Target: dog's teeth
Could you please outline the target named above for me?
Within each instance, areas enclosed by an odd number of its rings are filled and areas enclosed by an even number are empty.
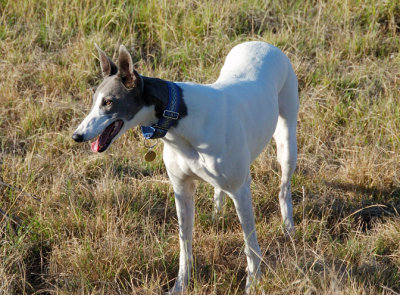
[[[116,127],[119,125],[118,122],[115,122],[114,125]]]

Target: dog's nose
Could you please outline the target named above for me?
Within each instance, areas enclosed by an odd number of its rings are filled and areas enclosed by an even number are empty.
[[[82,142],[83,140],[83,135],[81,134],[75,133],[72,135],[72,139],[77,142]]]

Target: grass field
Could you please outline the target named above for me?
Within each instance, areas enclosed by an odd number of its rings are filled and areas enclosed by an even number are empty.
[[[186,0],[88,1],[0,0],[0,207],[6,214],[0,215],[0,294],[160,294],[173,285],[178,266],[178,236],[173,194],[159,154],[155,162],[145,163],[143,140],[138,130],[132,130],[122,137],[104,154],[93,154],[87,144],[75,144],[71,138],[72,132],[89,110],[93,89],[101,79],[94,42],[115,58],[119,45],[124,43],[132,54],[139,73],[171,80],[211,83],[217,78],[225,56],[234,45],[247,40],[263,40],[280,47],[291,59],[299,79],[300,107],[298,135],[299,161],[292,183],[296,232],[294,239],[286,239],[282,232],[278,201],[279,171],[273,142],[252,166],[252,188],[258,235],[263,254],[263,286],[267,294],[400,294],[400,2],[395,0],[269,1],[254,0],[204,1]],[[197,191],[194,242],[194,272],[189,294],[243,294],[246,262],[240,225],[231,202],[227,204],[224,217],[218,224],[211,223],[213,188],[200,183]],[[161,143],[156,149],[160,155]]]

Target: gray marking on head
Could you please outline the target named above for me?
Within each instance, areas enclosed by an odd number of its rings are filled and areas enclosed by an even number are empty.
[[[134,70],[131,56],[123,45],[120,45],[118,63],[118,68],[105,53],[96,45],[99,55],[100,64],[104,79],[96,90],[93,96],[93,101],[92,110],[76,130],[75,134],[83,137],[83,140],[89,140],[94,137],[103,132],[105,128],[117,120],[122,120],[126,123],[117,137],[129,128],[144,123],[156,123],[161,116],[168,103],[168,89],[166,81],[155,78],[142,77]],[[151,107],[154,106],[155,114],[155,122],[147,122],[148,118],[143,117],[144,113],[142,111],[139,117],[134,117],[145,107]],[[181,94],[182,99],[179,110],[180,115],[179,120],[187,115],[187,107]],[[178,125],[178,120],[174,125]]]

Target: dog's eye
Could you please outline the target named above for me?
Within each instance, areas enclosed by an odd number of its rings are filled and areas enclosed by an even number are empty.
[[[112,100],[108,99],[104,101],[104,105],[106,106],[110,106],[112,104]]]

